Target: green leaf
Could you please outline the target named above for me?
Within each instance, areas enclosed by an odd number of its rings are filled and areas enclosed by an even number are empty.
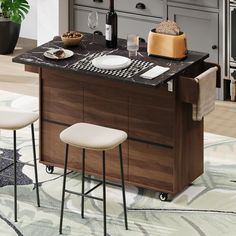
[[[25,16],[29,11],[30,7],[27,0],[0,0],[0,8],[2,13],[4,17],[9,17],[11,20],[12,21],[19,24],[24,20]]]

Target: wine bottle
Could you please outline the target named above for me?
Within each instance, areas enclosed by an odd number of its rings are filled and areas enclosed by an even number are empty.
[[[106,46],[109,48],[116,48],[117,46],[117,15],[114,9],[114,0],[110,0],[110,6],[109,11],[106,15],[106,30],[105,28],[106,35],[105,33],[106,39]]]

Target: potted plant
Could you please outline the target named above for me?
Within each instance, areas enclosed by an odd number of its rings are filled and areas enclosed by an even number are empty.
[[[21,23],[25,17],[25,16],[28,12],[30,7],[27,1],[28,0],[0,0],[0,54],[8,54],[13,52],[19,37]]]

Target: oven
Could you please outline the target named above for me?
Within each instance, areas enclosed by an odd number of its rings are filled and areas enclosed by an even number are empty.
[[[232,67],[230,67],[230,82],[231,80],[230,87],[230,92],[231,100],[234,101],[236,100],[236,68]]]
[[[230,88],[231,100],[234,101],[236,100],[236,0],[230,0],[229,13],[229,38],[228,42],[229,46],[229,66],[230,68],[229,73],[229,77],[231,81]]]
[[[230,65],[236,67],[236,0],[234,1],[230,1],[230,34],[229,46],[230,48]]]

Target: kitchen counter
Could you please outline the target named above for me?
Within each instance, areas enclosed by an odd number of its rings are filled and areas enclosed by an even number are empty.
[[[125,56],[128,56],[128,52],[126,48],[126,41],[121,39],[119,41],[118,46],[119,48],[115,50],[109,49],[104,49],[105,41],[104,37],[100,36],[96,36],[96,45],[87,44],[92,40],[92,34],[85,34],[80,45],[77,47],[71,48],[67,48],[74,51],[74,56],[65,60],[52,60],[47,58],[43,56],[43,53],[49,49],[54,48],[63,48],[63,42],[58,38],[45,44],[15,58],[12,60],[15,62],[42,67],[54,68],[71,71],[78,72],[70,66],[74,65],[73,64],[91,54],[96,53],[104,52],[106,54],[113,54]],[[140,73],[131,78],[123,78],[115,76],[104,74],[99,73],[98,78],[117,80],[123,80],[124,82],[133,83],[150,86],[157,86],[168,81],[172,79],[183,72],[187,68],[191,65],[195,64],[205,59],[209,56],[207,53],[202,53],[191,51],[189,51],[187,58],[183,60],[178,61],[174,60],[161,58],[157,57],[148,57],[146,50],[146,44],[141,42],[140,49],[138,55],[136,59],[153,63],[153,65]],[[163,66],[171,69],[153,80],[142,79],[139,75],[143,73],[155,65]],[[79,73],[84,73],[88,75],[95,74],[92,72],[79,70]]]
[[[192,104],[188,102],[190,97],[198,92],[197,86],[189,86],[197,82],[193,78],[204,71],[209,67],[204,61],[208,54],[195,52],[190,52],[185,60],[179,61],[147,56],[145,44],[141,44],[138,59],[148,61],[158,65],[171,67],[169,71],[153,80],[141,79],[138,74],[131,78],[122,78],[105,74],[75,69],[73,64],[91,54],[103,51],[113,54],[127,55],[124,39],[119,41],[119,49],[111,51],[104,48],[104,39],[97,37],[95,41],[100,43],[92,46],[87,42],[91,41],[91,35],[86,34],[81,45],[73,50],[76,54],[71,58],[64,60],[51,60],[44,57],[42,53],[51,48],[62,48],[62,43],[58,38],[14,59],[12,61],[38,67],[40,82],[40,162],[46,165],[48,172],[53,172],[53,167],[64,167],[64,146],[59,137],[61,131],[74,123],[85,122],[120,129],[128,133],[128,139],[123,145],[124,167],[125,181],[130,184],[167,193],[174,195],[180,192],[194,180],[203,173],[203,121],[192,121]],[[108,150],[106,155],[107,161],[107,178],[113,181],[120,181],[118,150]],[[86,173],[91,175],[100,176],[102,172],[101,153],[89,149],[86,156]],[[70,152],[70,158],[68,164],[70,170],[81,170],[81,150],[71,147]]]

